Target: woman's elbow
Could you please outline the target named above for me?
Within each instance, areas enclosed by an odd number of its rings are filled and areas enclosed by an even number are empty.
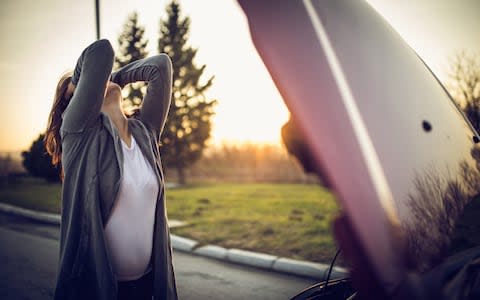
[[[172,62],[170,58],[167,54],[163,53],[162,53],[152,57],[154,59],[154,63],[158,68],[159,71],[167,78],[171,78],[173,69]]]
[[[170,58],[167,54],[163,53],[159,55],[161,55],[164,59],[165,61],[165,65],[167,70],[170,75],[172,72],[173,67],[172,62]]]
[[[109,40],[107,39],[100,39],[91,44],[90,51],[91,52],[96,54],[100,54],[103,57],[110,58],[114,59],[114,51],[112,46]]]

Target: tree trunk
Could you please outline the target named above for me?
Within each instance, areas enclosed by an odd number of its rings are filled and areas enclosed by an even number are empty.
[[[178,182],[180,185],[184,185],[186,183],[185,176],[184,168],[182,167],[178,167],[176,168],[177,170]]]

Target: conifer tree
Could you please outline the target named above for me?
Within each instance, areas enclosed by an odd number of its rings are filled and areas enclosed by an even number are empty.
[[[171,106],[161,140],[162,145],[160,149],[163,161],[167,167],[176,169],[179,183],[185,183],[185,168],[197,161],[201,156],[211,132],[211,118],[214,113],[214,106],[217,100],[206,99],[205,92],[212,86],[213,76],[202,83],[201,77],[207,65],[196,66],[195,61],[197,50],[188,44],[190,22],[190,18],[181,15],[181,8],[178,2],[174,0],[166,6],[167,18],[160,21],[160,34],[158,44],[158,51],[169,55],[173,64],[173,89]]]
[[[148,41],[144,36],[145,29],[138,24],[138,14],[133,11],[128,17],[123,27],[123,29],[118,39],[119,49],[116,53],[115,62],[115,68],[118,69],[132,62],[146,57],[148,53],[146,48]],[[124,106],[132,109],[140,106],[142,100],[146,89],[146,84],[143,82],[136,82],[126,86],[124,90],[126,94]]]

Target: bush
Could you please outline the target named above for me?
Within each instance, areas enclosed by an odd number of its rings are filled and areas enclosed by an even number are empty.
[[[35,177],[40,177],[45,179],[49,182],[60,182],[60,168],[53,166],[51,160],[51,156],[47,152],[43,141],[45,134],[40,134],[39,136],[32,144],[29,151],[22,151],[23,165],[30,174]]]

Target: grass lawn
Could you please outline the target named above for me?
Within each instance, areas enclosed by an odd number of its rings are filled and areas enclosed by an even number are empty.
[[[213,184],[193,185],[167,190],[166,195],[169,218],[189,222],[189,226],[172,229],[172,233],[195,239],[202,244],[214,244],[226,247],[257,251],[297,259],[302,259],[323,262],[330,262],[336,249],[330,229],[330,224],[338,209],[332,195],[319,186],[302,184]],[[28,179],[19,183],[0,188],[0,201],[34,209],[59,213],[61,184],[48,184],[40,180]]]
[[[211,184],[168,190],[166,195],[167,199],[168,213],[170,218],[188,221],[190,225],[186,227],[172,229],[172,232],[181,236],[189,237],[201,242],[219,245],[229,248],[238,248],[246,250],[253,250],[298,259],[303,259],[324,262],[329,262],[335,253],[335,247],[330,229],[331,221],[337,211],[337,207],[332,195],[317,185],[285,184]]]
[[[6,203],[19,206],[30,209],[38,210],[47,212],[56,213],[60,213],[61,189],[61,184],[57,183],[47,183],[45,180],[41,179],[26,177],[28,178],[19,178],[17,183],[14,183],[0,186],[0,202]]]

